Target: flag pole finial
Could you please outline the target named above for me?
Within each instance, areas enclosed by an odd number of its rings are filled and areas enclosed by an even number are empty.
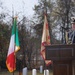
[[[15,16],[14,19],[17,19],[19,17]]]

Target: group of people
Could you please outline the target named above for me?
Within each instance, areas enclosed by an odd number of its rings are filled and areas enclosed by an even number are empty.
[[[75,42],[75,17],[70,18],[72,19],[72,23],[71,21],[72,26],[70,30],[68,31],[66,31],[66,44],[74,44]]]

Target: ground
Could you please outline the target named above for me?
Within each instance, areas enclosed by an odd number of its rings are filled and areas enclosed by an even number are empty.
[[[4,72],[0,72],[0,75],[12,75],[14,74],[7,71],[2,71]],[[19,75],[19,72],[17,71],[13,73],[15,74],[13,75]],[[45,75],[43,73],[41,74],[38,70],[37,75]],[[28,71],[28,75],[31,75],[32,73],[32,71]],[[49,75],[53,75],[52,72],[52,70],[49,74]]]

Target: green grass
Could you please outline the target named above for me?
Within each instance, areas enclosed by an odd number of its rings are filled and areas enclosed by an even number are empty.
[[[3,72],[0,72],[0,75],[13,75],[13,73],[11,73],[7,71]],[[19,74],[18,70],[17,72],[15,72],[14,71],[14,75],[19,75]],[[41,74],[38,70],[37,75],[45,75],[43,73]],[[28,71],[28,75],[32,75],[32,71]],[[51,70],[50,75],[53,75]]]

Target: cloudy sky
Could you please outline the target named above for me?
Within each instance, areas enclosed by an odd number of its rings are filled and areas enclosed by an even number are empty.
[[[24,14],[22,15],[26,14],[24,15],[29,16],[33,15],[34,11],[33,13],[33,9],[34,5],[38,3],[38,0],[2,0],[3,4],[4,7],[8,10],[10,15],[12,15],[12,10],[14,10],[14,14],[19,13],[20,14]]]

